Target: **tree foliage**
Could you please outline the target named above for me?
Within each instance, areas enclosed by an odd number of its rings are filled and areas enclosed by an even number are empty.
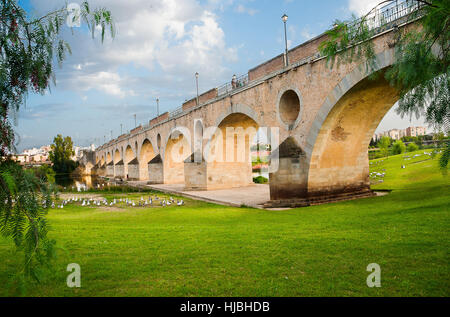
[[[409,143],[407,147],[407,151],[410,152],[414,152],[418,150],[419,150],[419,146],[415,143],[411,142],[413,143]]]
[[[54,70],[55,59],[60,66],[71,50],[70,45],[62,38],[61,33],[69,14],[66,6],[37,19],[29,19],[25,10],[19,6],[16,0],[0,0],[0,102],[1,106],[0,115],[0,126],[1,134],[0,155],[4,155],[8,151],[12,149],[14,144],[14,135],[10,120],[24,103],[29,91],[42,94],[49,90],[51,82],[55,83]],[[98,9],[92,10],[86,0],[81,7],[80,17],[92,32],[93,37],[96,27],[101,27],[102,42],[107,28],[114,36],[114,26],[110,12],[104,9]]]
[[[450,4],[450,0],[416,0],[408,2],[414,10],[408,15],[404,17],[402,23],[414,21],[419,27],[406,29],[394,24],[391,25],[394,37],[395,63],[383,74],[389,83],[399,91],[400,98],[397,113],[403,116],[424,116],[428,124],[438,129],[450,131]],[[336,21],[333,29],[327,32],[328,39],[319,45],[321,53],[326,56],[332,68],[336,63],[364,63],[369,74],[375,70],[376,60],[374,44],[370,39],[380,31],[376,27],[372,27],[371,17],[380,9],[378,5],[366,15],[361,18],[353,17],[351,21]],[[397,1],[383,1],[379,4],[393,3]],[[441,166],[445,163],[445,155],[442,155]]]
[[[44,164],[44,165],[38,167],[34,167],[30,169],[38,179],[46,183],[53,184],[55,183],[55,178],[56,174],[54,170],[48,165]]]
[[[385,136],[384,136],[382,137],[381,137],[377,144],[379,149],[383,156],[384,157],[388,156],[389,154],[389,147],[391,144],[391,140],[389,137]]]
[[[401,140],[397,140],[393,145],[392,147],[392,151],[393,155],[398,155],[404,153],[406,151],[406,147],[404,143]]]
[[[53,170],[57,173],[63,174],[66,173],[70,173],[74,171],[76,167],[76,163],[72,159],[75,153],[73,150],[73,144],[72,140],[70,136],[64,137],[59,133],[54,139],[51,146],[51,150],[49,154],[49,158],[53,165]]]
[[[0,161],[0,231],[3,236],[12,237],[16,246],[24,255],[24,266],[22,271],[38,280],[40,279],[40,264],[46,263],[46,259],[51,258],[54,253],[54,241],[49,239],[47,235],[49,228],[45,216],[52,201],[53,187],[45,182],[35,177],[31,171],[26,171],[18,164],[9,160]]]
[[[45,216],[51,203],[50,188],[42,179],[38,179],[32,172],[23,170],[19,165],[3,158],[14,150],[15,135],[12,123],[16,118],[16,113],[25,102],[29,92],[44,94],[50,90],[51,82],[55,83],[54,70],[54,63],[61,65],[67,54],[71,53],[70,46],[61,36],[64,25],[70,15],[67,6],[38,18],[30,18],[25,10],[18,4],[17,0],[0,0],[0,231],[4,236],[12,237],[17,247],[24,252],[25,257],[24,272],[38,279],[39,266],[51,255],[53,242],[47,238],[48,226]],[[101,28],[101,38],[103,42],[106,29],[114,36],[114,25],[110,12],[105,9],[91,9],[87,1],[81,4],[80,17],[85,25],[91,30],[93,37],[95,28]]]

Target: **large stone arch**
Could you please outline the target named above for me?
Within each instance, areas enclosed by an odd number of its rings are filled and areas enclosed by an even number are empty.
[[[125,177],[124,164],[123,158],[123,154],[120,147],[119,147],[115,149],[114,154],[113,160],[114,164],[114,176],[120,178],[121,178]]]
[[[328,96],[317,115],[308,136],[305,152],[309,162],[308,181],[307,185],[309,197],[319,196],[323,197],[342,194],[366,192],[370,191],[369,168],[367,149],[374,132],[385,115],[398,99],[398,91],[387,82],[383,76],[384,72],[394,61],[393,50],[388,50],[377,55],[375,71],[379,73],[375,80],[369,78],[369,74],[365,70],[365,66],[361,65],[343,79]]]
[[[114,158],[113,156],[114,164],[116,164],[122,160],[122,156],[120,150],[121,149],[116,148],[113,153],[114,153]]]
[[[164,157],[163,161],[164,179],[164,184],[184,184],[185,180],[184,167],[184,162],[192,154],[191,137],[190,131],[186,128],[180,127],[174,127],[167,136],[162,157]]]
[[[241,108],[229,111],[227,115],[221,115],[217,123],[217,128],[212,136],[205,135],[210,139],[204,151],[204,158],[207,164],[207,189],[228,188],[246,186],[253,184],[251,151],[250,147],[259,127],[259,122],[261,122],[256,114],[248,108]]]
[[[132,148],[130,144],[127,144],[123,154],[124,168],[124,175],[126,179],[130,179],[129,172],[129,165],[136,157],[136,155]]]
[[[126,149],[125,147],[124,157],[124,161],[127,163],[137,157],[136,153],[131,145],[132,144],[127,144]]]
[[[148,163],[156,156],[155,151],[152,142],[147,138],[145,138],[140,148],[139,157],[138,159],[139,163],[139,179],[142,180],[148,180],[149,178]]]
[[[232,114],[238,113],[239,114],[243,114],[255,121],[258,126],[264,126],[263,121],[260,115],[257,114],[251,107],[241,104],[234,104],[229,107],[216,118],[215,123],[215,127],[218,127],[225,118]]]

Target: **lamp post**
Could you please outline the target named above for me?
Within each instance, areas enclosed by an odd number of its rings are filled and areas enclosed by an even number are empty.
[[[135,125],[135,129],[137,127],[136,114],[134,114]]]
[[[195,74],[196,80],[197,96],[196,98],[197,106],[199,105],[199,93],[198,82],[199,74],[197,71]]]
[[[120,124],[121,130],[121,136],[123,133],[123,124]]]
[[[157,116],[159,117],[160,112],[159,109],[159,98],[156,99],[157,107]]]
[[[285,67],[287,67],[289,65],[288,54],[287,34],[287,23],[288,17],[285,13],[282,17],[282,21],[284,22],[285,40]]]

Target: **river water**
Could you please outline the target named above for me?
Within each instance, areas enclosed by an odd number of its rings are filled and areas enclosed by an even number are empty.
[[[106,186],[107,182],[103,179],[95,176],[80,176],[60,175],[56,175],[55,180],[57,185],[68,189],[70,188],[74,190],[81,190],[86,189],[97,188],[100,186]]]

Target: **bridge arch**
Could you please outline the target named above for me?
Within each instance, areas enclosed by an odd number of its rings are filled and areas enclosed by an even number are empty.
[[[125,150],[124,158],[124,162],[128,163],[127,164],[131,161],[136,157],[136,155],[131,146],[131,145],[128,144]]]
[[[164,182],[166,184],[184,184],[185,180],[184,171],[184,161],[192,154],[191,141],[191,136],[190,132],[187,128],[179,127],[174,127],[167,136],[163,153],[164,159],[163,158]]]
[[[156,156],[152,143],[147,137],[142,143],[139,155],[139,179],[142,180],[148,180],[149,178],[148,166],[149,162]]]
[[[121,161],[121,154],[119,149],[115,149],[114,154],[114,164],[116,164]]]
[[[369,167],[367,149],[371,139],[380,122],[398,99],[398,91],[387,82],[383,75],[385,70],[392,65],[394,58],[392,50],[388,50],[376,55],[376,72],[380,73],[376,80],[370,79],[364,65],[360,65],[352,72],[345,76],[329,95],[316,116],[307,139],[306,154],[309,160],[308,191],[308,196],[322,196],[340,194],[350,192],[364,192],[370,190]]]
[[[229,111],[226,116],[221,116],[214,134],[210,137],[207,145],[204,152],[208,170],[207,181],[209,189],[247,186],[253,183],[252,170],[251,145],[259,127],[258,121],[260,121],[253,111],[245,111],[248,109],[242,108],[239,110]]]
[[[257,113],[257,112],[250,107],[242,104],[236,104],[227,108],[226,111],[222,112],[217,118],[215,122],[215,127],[219,127],[219,126],[225,119],[227,117],[233,114],[241,114],[245,115],[251,119],[259,126],[263,126],[263,123],[261,118]]]

